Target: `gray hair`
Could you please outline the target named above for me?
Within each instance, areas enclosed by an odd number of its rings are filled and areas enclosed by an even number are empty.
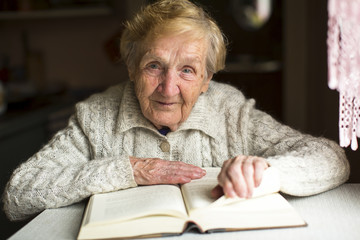
[[[144,48],[147,42],[154,40],[156,36],[174,33],[191,32],[191,36],[202,38],[207,41],[208,45],[207,49],[206,66],[207,71],[204,75],[213,74],[225,68],[226,54],[226,39],[216,22],[204,11],[204,9],[187,0],[159,0],[152,4],[148,5],[140,10],[140,12],[135,15],[133,19],[125,23],[125,29],[121,37],[120,50],[121,55],[128,68],[130,73],[136,73],[141,59],[144,52]]]

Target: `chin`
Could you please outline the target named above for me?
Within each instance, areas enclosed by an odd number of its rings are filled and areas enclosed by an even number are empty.
[[[168,127],[173,131],[175,131],[182,122],[183,119],[181,114],[172,112],[158,112],[155,114],[150,114],[149,113],[148,118],[157,128]]]
[[[158,128],[168,127],[172,130],[170,131],[175,131],[179,126],[182,123],[179,121],[157,121],[155,125]]]

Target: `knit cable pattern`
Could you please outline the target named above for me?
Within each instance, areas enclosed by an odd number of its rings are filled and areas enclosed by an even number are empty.
[[[246,100],[241,92],[230,86],[211,81],[208,91],[200,96],[189,117],[176,132],[171,132],[166,136],[161,135],[157,130],[142,114],[131,81],[113,87],[103,93],[97,94],[76,105],[76,113],[71,118],[67,127],[55,135],[52,140],[37,153],[15,170],[4,192],[3,199],[5,212],[11,220],[20,220],[46,209],[64,206],[83,200],[93,194],[118,190],[137,186],[133,174],[129,156],[142,157],[156,157],[168,160],[179,160],[199,166],[216,166],[221,167],[224,161],[239,154],[265,157],[269,164],[279,169],[282,181],[281,190],[286,193],[300,196],[314,194],[328,190],[346,181],[349,175],[349,165],[343,151],[335,142],[322,138],[316,138],[299,132],[279,123],[267,114],[256,109],[254,100]],[[170,150],[163,151],[159,145],[166,140],[170,145]]]

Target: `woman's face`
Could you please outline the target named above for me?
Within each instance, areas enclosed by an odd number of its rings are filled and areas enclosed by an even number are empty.
[[[200,94],[207,91],[211,75],[205,78],[206,64],[206,45],[204,40],[193,40],[187,35],[182,34],[174,36],[161,37],[147,45],[146,51],[140,61],[138,73],[134,75],[135,92],[140,104],[142,112],[146,118],[152,122],[156,128],[169,127],[173,132],[177,129],[181,123],[187,119]]]

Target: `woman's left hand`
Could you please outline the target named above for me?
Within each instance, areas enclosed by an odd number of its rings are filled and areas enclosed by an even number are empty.
[[[224,194],[228,197],[233,197],[250,198],[253,193],[253,189],[259,186],[261,182],[264,170],[268,168],[268,165],[265,159],[260,157],[239,155],[240,156],[235,157],[224,162],[223,166],[219,175],[218,174],[218,179],[219,185],[212,190],[212,197],[217,198]]]

